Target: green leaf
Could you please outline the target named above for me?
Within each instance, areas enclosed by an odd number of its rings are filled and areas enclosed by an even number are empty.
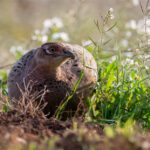
[[[113,29],[117,24],[117,22],[113,24],[110,28],[105,31],[106,32],[107,32]]]

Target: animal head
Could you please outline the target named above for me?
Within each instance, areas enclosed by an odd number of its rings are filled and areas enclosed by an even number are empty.
[[[36,61],[39,65],[44,67],[44,66],[52,69],[55,68],[57,68],[59,66],[68,59],[70,59],[68,58],[74,59],[75,57],[73,53],[68,50],[70,49],[68,49],[60,43],[45,43],[47,44],[43,44],[37,51],[36,56],[35,54]]]

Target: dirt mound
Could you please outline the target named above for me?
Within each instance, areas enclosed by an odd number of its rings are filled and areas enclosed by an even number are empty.
[[[31,113],[23,114],[18,114],[18,112],[13,111],[9,111],[11,112],[0,113],[0,131],[1,129],[2,128],[6,128],[7,132],[8,130],[11,131],[12,129],[12,132],[14,128],[21,128],[19,129],[23,130],[23,134],[26,133],[32,134],[35,135],[42,137],[47,136],[49,137],[53,135],[53,133],[57,134],[62,135],[63,131],[67,129],[67,128],[71,128],[71,122],[64,122],[54,119],[56,118],[51,118],[49,119],[45,117],[43,113],[39,111],[39,112],[33,115],[29,114]]]
[[[49,118],[51,119],[46,118],[42,112],[40,111],[34,114],[34,115],[29,113],[23,114],[21,114],[16,111],[11,111],[7,112],[1,112],[0,115],[0,149],[10,149],[8,148],[13,147],[16,145],[26,145],[31,142],[33,141],[37,143],[39,143],[41,139],[43,139],[46,137],[50,137],[56,134],[57,135],[62,136],[65,130],[71,128],[72,126],[71,122],[64,122],[57,120],[54,118]]]
[[[105,135],[101,125],[98,123],[86,123],[78,120],[66,121],[61,121],[54,118],[47,118],[39,107],[34,108],[32,103],[28,102],[28,103],[21,102],[14,106],[7,104],[10,111],[8,112],[0,112],[0,149],[10,150],[14,149],[21,150],[41,150],[39,149],[47,150],[45,149],[57,150],[61,149],[66,150],[92,150],[90,149],[99,150],[106,150],[104,149],[111,150],[136,150],[141,149],[150,148],[149,142],[150,136],[145,136],[139,135],[138,138],[133,136],[128,138],[121,134],[116,132],[115,136],[111,138]]]
[[[16,111],[11,111],[7,112],[0,112],[0,149],[10,150],[15,149],[23,150],[40,149],[50,149],[55,150],[59,149],[70,150],[89,150],[93,149],[98,150],[104,149],[110,150],[133,150],[144,149],[143,147],[148,145],[147,139],[150,139],[146,137],[140,136],[137,138],[132,137],[132,139],[126,137],[120,134],[119,134],[112,138],[108,138],[104,133],[101,126],[99,124],[87,123],[79,121],[67,121],[63,122],[54,118],[46,118],[43,113],[39,111],[33,114],[29,113],[23,114],[19,113]]]
[[[15,149],[14,145],[18,146],[23,144],[28,150],[29,143],[34,142],[38,145],[40,145],[42,139],[49,138],[54,137],[52,136],[57,136],[59,140],[55,143],[55,148],[61,148],[68,149],[68,148],[73,150],[76,149],[80,149],[82,146],[82,144],[90,145],[91,144],[86,137],[84,142],[79,142],[78,139],[78,134],[74,132],[73,128],[77,130],[78,128],[82,128],[83,131],[86,130],[86,132],[89,131],[89,135],[87,134],[88,136],[93,133],[97,133],[99,134],[103,133],[102,129],[98,126],[86,124],[82,122],[76,121],[74,122],[76,123],[72,123],[72,121],[65,121],[65,122],[58,120],[54,118],[46,118],[42,112],[41,111],[34,113],[34,115],[30,113],[23,114],[16,111],[10,111],[8,112],[1,112],[0,115],[0,149],[9,149],[10,147]],[[43,146],[42,149],[44,149]]]

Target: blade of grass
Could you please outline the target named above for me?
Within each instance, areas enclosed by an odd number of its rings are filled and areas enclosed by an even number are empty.
[[[113,29],[117,24],[117,22],[115,22],[110,28],[105,31],[106,32],[107,32]]]
[[[85,61],[84,58],[84,48],[83,50],[83,68],[81,72],[81,74],[78,80],[72,90],[69,97],[67,99],[61,106],[58,110],[57,114],[56,115],[57,120],[60,116],[62,112],[65,108],[69,100],[71,100],[71,99],[75,93],[78,86],[84,74]]]

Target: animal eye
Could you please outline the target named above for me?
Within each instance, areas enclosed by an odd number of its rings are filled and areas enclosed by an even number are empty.
[[[55,52],[55,48],[50,48],[51,53],[52,52]]]
[[[56,48],[47,48],[49,49],[45,49],[45,53],[48,55],[53,55],[56,50],[54,49]]]

